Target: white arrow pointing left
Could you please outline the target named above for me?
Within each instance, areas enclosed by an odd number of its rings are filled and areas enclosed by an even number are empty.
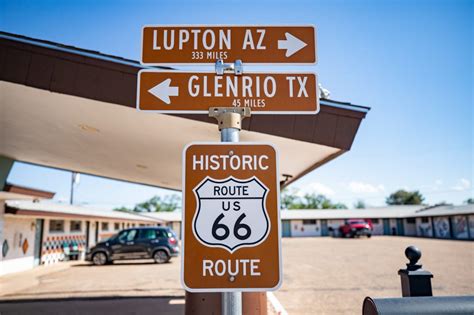
[[[171,104],[170,97],[171,96],[178,96],[179,94],[179,88],[170,86],[171,82],[171,79],[167,79],[162,82],[149,90],[147,91],[150,93],[161,100],[167,104]]]
[[[285,34],[286,39],[284,40],[278,40],[278,49],[286,49],[285,57],[289,57],[294,54],[306,46],[307,46],[307,44],[298,38],[287,32]]]

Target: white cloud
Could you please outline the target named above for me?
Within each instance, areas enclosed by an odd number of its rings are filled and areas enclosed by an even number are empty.
[[[430,186],[426,186],[430,189],[434,191],[438,191],[442,186],[443,185],[443,181],[440,179],[436,179],[434,182],[434,184]],[[421,187],[419,188],[423,188],[425,187]]]
[[[377,185],[372,185],[372,184],[355,181],[353,181],[349,183],[348,187],[351,192],[356,193],[376,193],[385,191],[385,187],[381,184]]]
[[[331,188],[328,186],[318,182],[312,182],[304,187],[300,190],[298,191],[298,195],[302,197],[303,196],[308,193],[322,194],[323,195],[327,196],[331,196],[335,195],[335,191]]]
[[[471,187],[471,183],[468,179],[462,178],[461,178],[456,185],[451,188],[454,190],[461,191],[469,189]]]

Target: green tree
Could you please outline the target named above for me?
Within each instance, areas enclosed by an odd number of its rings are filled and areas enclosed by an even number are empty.
[[[389,205],[418,205],[422,204],[423,200],[425,199],[421,194],[419,191],[413,191],[411,192],[403,190],[398,190],[390,195],[390,196],[386,198],[386,203]]]
[[[132,210],[126,207],[122,207],[124,206],[117,208],[112,209],[115,211],[127,212],[131,212]]]
[[[296,204],[298,199],[297,195],[297,191],[296,189],[292,189],[291,192],[288,188],[284,188],[281,192],[281,207],[284,209],[288,209],[292,208],[292,206]]]
[[[339,203],[332,203],[331,200],[324,196],[325,195],[310,193],[306,194],[302,197],[298,197],[298,191],[294,188],[291,192],[287,189],[283,189],[281,196],[281,203],[283,208],[288,209],[347,209],[346,205]]]
[[[358,199],[356,203],[354,203],[354,208],[359,209],[364,209],[366,208],[366,204],[362,199]]]
[[[113,210],[119,211],[123,211],[128,212],[126,211],[143,212],[170,212],[176,210],[179,206],[181,202],[181,198],[177,195],[168,195],[163,197],[163,198],[159,196],[155,196],[148,200],[144,202],[137,204],[133,209],[129,209],[125,207],[117,208]]]
[[[474,204],[474,198],[469,198],[463,203],[470,204]]]
[[[348,209],[348,208],[345,204],[341,203],[337,203],[333,204],[331,208],[334,209]]]

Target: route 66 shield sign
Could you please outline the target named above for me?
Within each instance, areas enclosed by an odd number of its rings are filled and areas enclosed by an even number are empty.
[[[242,247],[255,246],[264,241],[269,231],[269,222],[268,215],[266,211],[265,200],[268,190],[255,176],[246,180],[240,180],[230,177],[221,181],[208,177],[193,191],[196,195],[198,206],[194,218],[193,227],[193,231],[198,240],[207,246],[224,248],[231,253]],[[212,227],[209,231],[209,222],[213,222]]]
[[[183,221],[182,265],[181,278],[184,288],[191,292],[244,291],[266,291],[278,289],[281,283],[280,227],[279,208],[279,190],[277,168],[277,153],[274,147],[268,144],[250,143],[194,143],[187,146],[183,153]]]

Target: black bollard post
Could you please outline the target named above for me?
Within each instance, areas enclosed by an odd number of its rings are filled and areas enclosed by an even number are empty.
[[[400,269],[398,272],[401,278],[402,294],[403,297],[430,296],[432,296],[431,278],[433,278],[433,274],[428,271],[422,269],[422,265],[417,263],[421,256],[421,251],[417,247],[413,246],[408,246],[405,251],[405,255],[409,260],[409,262],[406,269]]]

